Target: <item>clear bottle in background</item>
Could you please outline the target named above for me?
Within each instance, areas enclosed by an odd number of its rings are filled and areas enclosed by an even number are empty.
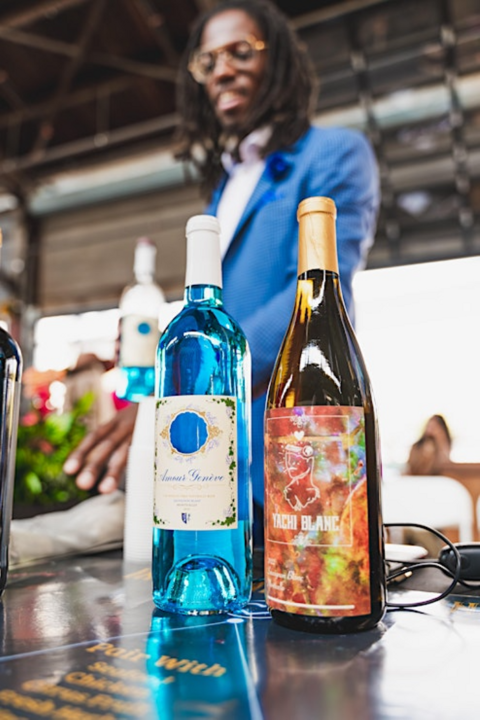
[[[202,215],[191,218],[187,224],[187,263],[184,307],[162,333],[157,352],[154,516],[153,545],[153,596],[155,604],[163,610],[188,614],[211,614],[231,611],[247,603],[251,594],[252,549],[251,533],[252,511],[250,469],[251,360],[246,338],[237,324],[222,307],[222,279],[218,222],[215,217]]]
[[[155,381],[155,354],[160,334],[159,325],[159,310],[165,302],[164,294],[155,280],[156,245],[149,239],[142,237],[137,240],[134,263],[134,271],[135,283],[125,288],[120,299],[120,340],[118,361],[119,379],[116,393],[119,398],[130,401],[137,402],[146,396],[153,394]]]
[[[0,326],[0,595],[3,591],[7,580],[10,527],[12,512],[15,464],[18,422],[21,391],[22,358],[18,344],[4,328]],[[0,248],[1,246],[1,231],[0,233]]]
[[[299,258],[297,290],[293,314],[277,359],[268,392],[265,425],[265,555],[266,600],[274,620],[290,628],[321,633],[345,633],[374,627],[383,616],[385,605],[384,557],[380,497],[381,469],[377,426],[371,389],[365,365],[342,299],[339,281],[335,226],[336,208],[331,198],[314,197],[299,204]]]

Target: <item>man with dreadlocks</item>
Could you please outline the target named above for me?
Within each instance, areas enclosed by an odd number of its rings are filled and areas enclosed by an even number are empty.
[[[203,188],[210,200],[206,213],[217,215],[222,229],[224,304],[246,333],[253,357],[252,470],[254,497],[258,505],[263,505],[263,418],[267,385],[292,310],[296,287],[297,245],[296,209],[302,198],[317,195],[333,197],[338,209],[337,233],[340,277],[344,299],[353,320],[352,277],[363,262],[372,240],[378,203],[378,181],[374,156],[365,138],[357,132],[336,128],[314,128],[310,123],[315,86],[308,59],[286,20],[268,0],[228,0],[201,17],[191,35],[181,68],[178,90],[178,108],[181,119],[177,134],[177,157],[194,162],[201,175]],[[92,487],[114,449],[99,489],[106,492],[116,487],[125,462],[134,419],[133,409],[124,421],[120,412],[112,423],[86,439],[70,459],[67,468],[71,473],[83,468],[76,481],[81,487]]]

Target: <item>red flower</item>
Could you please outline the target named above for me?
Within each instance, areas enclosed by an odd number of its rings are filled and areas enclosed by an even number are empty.
[[[37,413],[33,411],[30,411],[27,413],[21,418],[20,423],[22,426],[29,427],[36,425],[39,419]]]
[[[51,443],[44,439],[39,439],[37,443],[37,446],[39,450],[40,450],[45,454],[50,454],[54,451],[54,447]]]

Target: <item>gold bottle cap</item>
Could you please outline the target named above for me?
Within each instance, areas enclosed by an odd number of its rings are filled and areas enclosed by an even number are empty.
[[[300,220],[300,217],[307,213],[319,212],[331,214],[335,219],[337,214],[335,202],[330,197],[322,197],[310,197],[300,202],[297,212],[297,219]]]
[[[318,269],[332,271],[338,274],[338,263],[336,245],[336,234],[335,230],[336,208],[334,201],[327,197],[311,197],[302,201],[298,206],[297,215],[299,223],[299,241],[298,274],[300,275],[310,270]]]

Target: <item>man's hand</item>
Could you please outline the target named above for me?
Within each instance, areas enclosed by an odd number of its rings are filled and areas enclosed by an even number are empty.
[[[118,411],[112,419],[87,435],[74,451],[68,457],[63,467],[64,472],[71,476],[77,474],[76,483],[79,488],[87,490],[92,488],[98,483],[98,492],[103,493],[110,493],[117,488],[126,468],[129,447],[131,443],[138,408],[138,404],[132,404]]]

